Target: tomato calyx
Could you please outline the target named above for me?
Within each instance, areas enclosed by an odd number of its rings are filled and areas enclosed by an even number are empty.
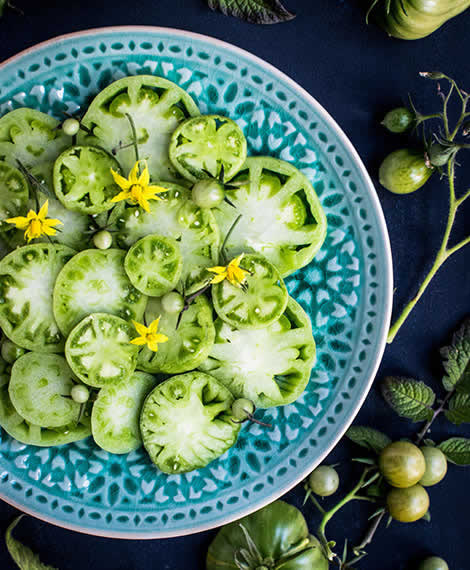
[[[232,416],[233,414],[232,422],[241,424],[247,421],[253,422],[263,427],[272,428],[272,424],[266,423],[259,420],[254,417],[254,414],[257,408],[254,403],[250,400],[246,398],[239,398],[234,401],[232,405]]]

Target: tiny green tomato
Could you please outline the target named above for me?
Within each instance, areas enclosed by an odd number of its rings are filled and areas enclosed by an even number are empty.
[[[323,497],[329,496],[335,493],[339,485],[339,477],[337,471],[331,466],[322,465],[315,469],[310,475],[308,479],[308,483],[311,490],[317,495]]]
[[[403,441],[396,441],[384,448],[379,457],[379,467],[380,471],[390,485],[399,488],[406,488],[411,487],[420,481],[425,472],[426,465],[424,455],[418,447],[411,443]]]
[[[223,202],[225,195],[223,185],[215,179],[207,179],[196,182],[192,189],[192,198],[196,205],[202,208],[213,208],[218,206]]]
[[[71,396],[74,401],[81,404],[87,402],[90,396],[90,391],[85,385],[77,384],[72,387],[71,392]]]
[[[104,250],[110,248],[112,244],[112,236],[110,232],[106,230],[102,230],[98,232],[93,236],[93,242],[96,248]]]
[[[236,420],[240,421],[244,421],[250,418],[254,413],[256,408],[254,404],[251,400],[245,398],[241,398],[234,401],[231,408],[232,414]]]
[[[449,570],[449,567],[445,560],[439,557],[434,556],[425,559],[421,563],[418,568],[418,570]]]
[[[423,186],[432,174],[434,170],[427,167],[424,153],[410,149],[400,149],[389,154],[382,163],[379,170],[379,178],[380,184],[390,191],[397,194],[406,194],[414,192]]]
[[[424,474],[420,480],[419,483],[424,486],[432,486],[440,482],[445,476],[447,472],[447,459],[443,452],[439,448],[428,446],[424,446],[421,450],[424,456],[426,466]]]
[[[407,131],[412,127],[415,118],[413,113],[405,107],[400,107],[392,110],[387,113],[384,118],[381,124],[388,130],[393,133],[403,133]]]
[[[79,132],[80,128],[80,124],[78,120],[73,118],[69,118],[64,121],[62,125],[62,129],[64,133],[65,134],[69,136],[74,136]]]
[[[7,363],[11,364],[17,360],[21,356],[26,353],[25,349],[19,346],[10,340],[6,338],[2,341],[1,350],[1,356]]]
[[[184,306],[184,300],[181,294],[175,291],[172,291],[165,294],[161,299],[162,307],[166,313],[173,314],[180,313]]]
[[[403,489],[394,488],[389,491],[386,498],[387,508],[392,518],[400,522],[408,523],[409,522],[414,522],[420,519],[425,515],[429,508],[430,503],[428,494],[424,488],[420,485],[415,485],[411,487]]]

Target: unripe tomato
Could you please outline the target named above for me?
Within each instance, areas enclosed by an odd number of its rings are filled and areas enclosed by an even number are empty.
[[[223,202],[225,195],[223,185],[215,179],[207,179],[196,182],[192,189],[192,199],[200,208],[213,208],[218,206]]]
[[[419,482],[425,472],[426,465],[424,455],[418,447],[411,443],[403,441],[398,441],[390,444],[382,451],[379,457],[379,467],[380,471],[390,485],[399,488],[407,488],[412,486]]]
[[[430,501],[429,496],[425,489],[420,485],[415,485],[409,488],[401,489],[395,488],[390,490],[386,498],[387,508],[392,518],[400,522],[408,523],[409,522],[414,522],[420,519],[425,515],[429,508]]]
[[[426,166],[424,153],[410,149],[400,149],[389,154],[382,163],[379,170],[379,178],[380,184],[390,191],[397,194],[407,194],[415,191],[422,187],[433,173],[433,169]]]
[[[425,472],[419,482],[422,486],[432,486],[440,482],[445,476],[447,472],[447,459],[443,452],[438,448],[430,446],[426,446],[420,449],[424,456],[426,465]]]
[[[400,107],[392,110],[387,113],[384,118],[381,124],[388,130],[393,133],[403,133],[409,130],[412,126],[414,122],[415,116],[408,108],[404,107]]]
[[[329,496],[335,493],[339,485],[339,475],[333,467],[325,465],[321,465],[311,473],[308,479],[308,483],[311,490],[317,495],[323,497]]]
[[[432,556],[422,561],[417,570],[449,570],[449,567],[445,560],[439,557]]]

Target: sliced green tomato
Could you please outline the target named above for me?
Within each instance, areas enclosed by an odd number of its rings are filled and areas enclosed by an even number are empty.
[[[169,155],[173,165],[183,177],[194,182],[211,176],[218,179],[222,169],[224,181],[229,181],[240,169],[245,161],[247,153],[247,144],[244,134],[238,125],[230,119],[219,115],[206,115],[189,119],[180,124],[171,137]]]
[[[315,346],[309,318],[300,306],[290,297],[287,308],[279,320],[265,328],[256,330],[234,328],[218,318],[215,323],[216,337],[208,359],[200,365],[200,369],[212,375],[225,385],[238,398],[246,398],[253,401],[257,407],[263,408],[288,404],[296,400],[306,387],[315,358]]]
[[[57,446],[81,440],[91,435],[90,420],[86,412],[78,424],[74,422],[67,426],[50,429],[51,428],[43,428],[29,422],[19,415],[11,401],[9,393],[9,377],[6,375],[0,375],[0,426],[12,437],[23,444],[40,446],[44,447]]]
[[[232,180],[232,184],[240,184],[236,189],[227,190],[227,196],[235,208],[224,202],[215,212],[216,221],[219,225],[222,236],[226,235],[237,217],[241,215],[226,244],[227,253],[231,258],[245,251],[254,251],[262,254],[277,267],[283,277],[308,264],[320,248],[326,236],[326,218],[318,198],[308,179],[291,164],[271,157],[250,157],[246,161],[241,172]]]
[[[191,192],[179,185],[163,182],[155,183],[169,189],[163,200],[150,202],[150,212],[146,212],[137,207],[127,208],[117,222],[119,230],[118,243],[127,249],[139,239],[150,234],[154,234],[157,229],[160,235],[177,240],[183,259],[181,279],[187,295],[200,288],[207,279],[205,268],[214,265],[218,260],[219,232],[212,210],[198,208],[191,199]]]
[[[53,173],[53,182],[56,195],[63,205],[70,210],[87,214],[97,214],[109,210],[115,204],[111,201],[121,190],[114,181],[111,171],[112,169],[120,174],[120,168],[116,159],[102,149],[90,146],[73,146],[62,153],[55,162]]]
[[[140,420],[141,433],[144,445],[151,459],[161,471],[171,474],[182,473],[202,468],[221,455],[235,444],[241,425],[232,421],[231,406],[234,399],[231,392],[210,376],[196,371],[185,374],[171,377],[155,388],[148,396],[143,407]]]
[[[0,324],[4,332],[10,339],[21,347],[40,352],[62,352],[64,341],[54,317],[52,307],[54,285],[59,272],[74,254],[73,250],[63,245],[43,243],[24,246],[17,249],[9,254],[0,261]]]
[[[0,162],[0,232],[11,229],[13,226],[5,222],[6,219],[13,217],[26,215],[27,209],[28,193],[29,193],[27,181],[21,172],[16,168],[5,162]]]
[[[58,276],[54,290],[53,309],[59,328],[66,335],[87,315],[100,312],[114,314],[126,320],[132,320],[141,321],[148,298],[135,288],[129,280],[124,270],[125,251],[117,249],[100,250],[90,249],[81,252],[73,257],[62,270]]]
[[[18,161],[36,174],[41,171],[50,179],[53,163],[60,153],[71,144],[71,138],[63,133],[62,129],[57,128],[59,122],[51,116],[29,108],[21,108],[12,111],[0,118],[0,160],[3,160],[16,167]]]
[[[199,110],[189,94],[172,82],[159,77],[142,75],[133,77],[127,77],[114,82],[98,94],[92,102],[82,120],[82,124],[93,132],[93,136],[82,134],[79,142],[100,146],[109,152],[118,148],[116,156],[123,170],[127,174],[132,168],[135,162],[135,152],[132,144],[133,140],[131,123],[126,115],[130,116],[135,127],[140,158],[147,161],[151,177],[166,180],[177,180],[177,173],[170,163],[168,152],[171,135],[180,122],[191,116],[199,115]]]
[[[157,381],[152,375],[141,372],[136,372],[125,381],[115,385],[107,386],[101,389],[93,406],[92,417],[92,431],[95,442],[103,449],[111,453],[120,454],[128,453],[140,447],[142,441],[140,433],[139,420],[144,401],[148,394],[155,386]]]
[[[9,391],[10,398],[17,412],[28,422],[42,427],[53,428],[65,426],[77,421],[80,413],[80,405],[69,397],[74,383],[74,376],[64,357],[56,354],[43,354],[30,352],[17,359],[12,367]]]
[[[242,259],[240,267],[250,272],[245,279],[243,287],[237,287],[226,280],[212,286],[212,298],[215,311],[220,318],[231,325],[238,328],[262,328],[268,326],[279,318],[285,310],[288,300],[288,294],[284,283],[277,270],[266,258],[258,254],[246,254]]]
[[[161,296],[175,288],[181,276],[183,261],[178,242],[173,239],[155,234],[151,234],[137,241],[129,250],[125,259],[125,270],[131,282],[138,290],[147,295],[157,297]]]
[[[162,298],[150,298],[145,313],[145,320],[148,324],[160,316],[158,332],[168,336],[168,341],[158,345],[158,351],[154,352],[145,346],[139,353],[137,368],[154,373],[160,372],[174,374],[194,369],[207,358],[213,344],[215,334],[212,316],[212,309],[207,299],[202,295],[197,298],[183,314],[177,329],[178,313],[165,312],[162,305]]]
[[[138,347],[129,342],[138,335],[131,324],[117,316],[104,313],[93,313],[81,320],[72,330],[68,336],[65,347],[65,355],[72,370],[85,384],[95,387],[99,387],[116,384],[129,378],[135,369]]]

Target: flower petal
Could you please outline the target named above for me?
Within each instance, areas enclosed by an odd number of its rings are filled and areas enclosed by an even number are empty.
[[[129,174],[128,178],[129,186],[133,185],[138,184],[139,178],[139,174],[138,176],[139,170],[139,163],[137,160],[134,165]]]
[[[15,217],[6,219],[5,221],[10,224],[14,224],[18,229],[25,229],[29,226],[29,222],[30,223],[28,218],[19,216],[20,217]]]
[[[140,336],[141,337],[136,337],[136,338],[131,340],[130,343],[134,345],[143,345],[147,344],[147,340],[144,337]]]
[[[158,350],[158,342],[154,341],[152,342],[147,343],[147,347],[154,352],[157,352]]]
[[[146,191],[150,191],[157,194],[160,193],[167,192],[168,190],[169,189],[156,185],[149,185],[151,186],[147,186]]]
[[[156,333],[158,329],[159,323],[161,317],[159,316],[158,318],[153,321],[152,322],[148,327],[149,333]]]
[[[37,216],[40,220],[44,220],[47,216],[48,212],[48,200],[46,200],[42,207],[40,209],[37,215]]]
[[[129,197],[129,192],[127,191],[122,191],[111,199],[111,202],[119,202],[123,200],[127,200]]]
[[[147,164],[145,161],[145,167],[140,175],[138,179],[138,184],[139,184],[144,187],[148,186],[150,180],[150,176]]]
[[[139,200],[139,204],[146,212],[150,212],[150,207],[147,199],[142,195]]]
[[[42,233],[46,235],[53,236],[57,233],[57,230],[51,227],[49,227],[43,224],[42,231]]]
[[[207,268],[206,267],[207,271],[212,272],[218,274],[226,273],[226,267],[224,266],[215,266],[213,267]]]
[[[160,343],[164,343],[168,341],[169,339],[166,335],[159,333],[154,335],[156,336],[155,337],[153,342]]]
[[[112,175],[115,182],[120,188],[124,190],[128,190],[129,189],[131,185],[130,181],[112,169],[110,169]]]
[[[132,323],[137,331],[141,336],[145,336],[148,334],[149,330],[145,325],[132,320]]]
[[[227,276],[225,273],[224,274],[220,274],[215,276],[210,282],[212,284],[216,284],[221,282],[224,281]]]

